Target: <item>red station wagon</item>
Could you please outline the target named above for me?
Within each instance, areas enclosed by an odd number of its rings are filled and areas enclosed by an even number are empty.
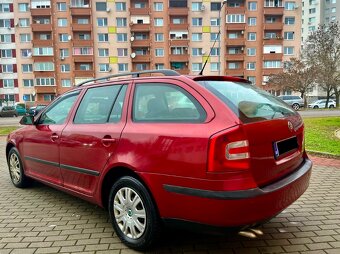
[[[21,122],[25,127],[11,133],[8,137],[6,152],[12,182],[17,187],[25,187],[34,179],[109,209],[113,227],[120,238],[127,246],[139,250],[146,249],[156,242],[163,223],[210,226],[216,228],[244,227],[257,225],[273,217],[289,206],[302,195],[309,185],[312,165],[306,154],[304,146],[304,127],[301,117],[286,104],[252,85],[246,79],[224,76],[183,76],[172,70],[158,70],[130,73],[131,78],[108,79],[128,74],[112,75],[79,85],[70,91],[60,96],[36,116],[24,116]],[[144,73],[163,73],[159,76],[139,76]]]

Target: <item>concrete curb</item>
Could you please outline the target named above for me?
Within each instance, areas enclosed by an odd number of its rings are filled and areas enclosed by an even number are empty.
[[[307,153],[313,155],[321,157],[330,158],[336,159],[340,159],[340,155],[339,155],[323,152],[311,150],[306,150]]]

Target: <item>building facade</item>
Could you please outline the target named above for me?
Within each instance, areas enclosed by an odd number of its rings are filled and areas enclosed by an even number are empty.
[[[229,0],[225,2],[210,0],[57,0],[24,0],[12,1],[0,0],[0,21],[1,49],[11,49],[11,55],[8,51],[1,51],[1,71],[0,98],[9,99],[13,102],[27,102],[37,104],[46,104],[55,97],[82,81],[96,77],[100,77],[120,72],[167,68],[175,70],[182,74],[198,74],[207,59],[204,75],[229,75],[245,77],[256,85],[265,89],[270,89],[266,82],[269,74],[282,72],[284,62],[299,54],[301,42],[301,0]],[[6,69],[8,64],[13,65],[12,69]]]

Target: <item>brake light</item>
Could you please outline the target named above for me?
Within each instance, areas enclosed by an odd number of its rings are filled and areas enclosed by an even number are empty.
[[[250,155],[249,150],[249,143],[243,131],[240,126],[237,126],[222,132],[218,133],[211,137],[209,146],[208,165],[208,172],[221,172],[237,170],[244,170],[249,169],[250,160],[249,159]]]

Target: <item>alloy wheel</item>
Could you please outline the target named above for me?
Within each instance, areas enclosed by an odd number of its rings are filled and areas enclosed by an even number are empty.
[[[17,184],[20,182],[21,178],[21,173],[19,157],[14,153],[13,152],[10,156],[9,166],[11,177],[14,183]]]

